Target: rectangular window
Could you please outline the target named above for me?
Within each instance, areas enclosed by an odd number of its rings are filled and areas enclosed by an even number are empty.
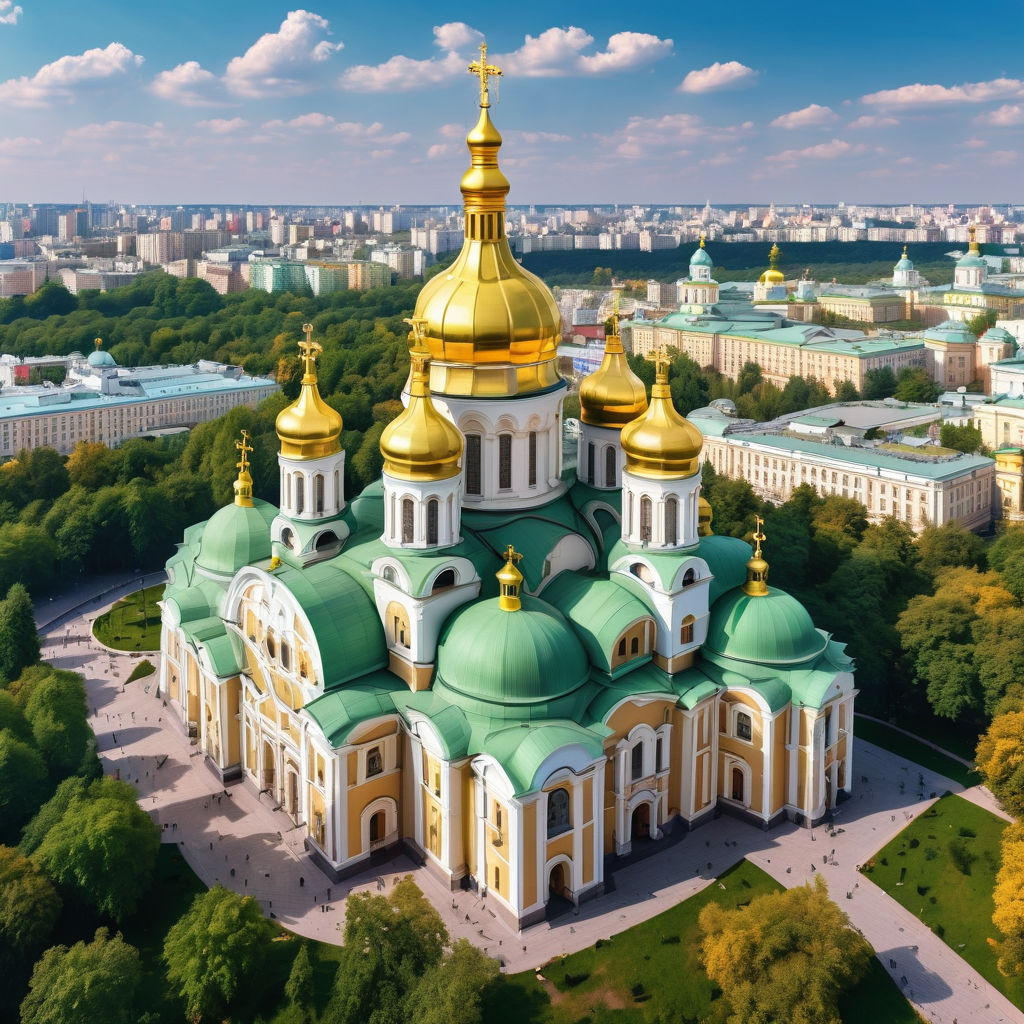
[[[478,495],[482,494],[481,485],[481,436],[476,434],[467,434],[466,439],[465,455],[466,463],[466,493],[470,495]]]
[[[536,431],[530,431],[528,439],[528,485],[532,487],[536,486],[537,482],[537,435]]]
[[[499,449],[498,486],[499,490],[510,490],[512,486],[512,434],[501,434],[498,439],[499,443]]]

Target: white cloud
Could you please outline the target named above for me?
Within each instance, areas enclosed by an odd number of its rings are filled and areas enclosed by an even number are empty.
[[[342,87],[349,90],[363,92],[394,92],[407,91],[423,86],[442,83],[466,72],[466,59],[453,52],[443,57],[418,60],[397,54],[380,65],[357,65],[345,70],[340,80]]]
[[[812,127],[824,127],[838,120],[838,115],[829,107],[816,104],[811,104],[806,107],[777,117],[769,123],[771,127],[787,129],[796,129]]]
[[[169,141],[165,126],[160,122],[149,124],[116,120],[106,122],[88,124],[66,130],[62,138],[62,148],[108,148],[115,147],[119,150],[138,148],[148,148],[160,143]]]
[[[43,144],[41,139],[30,137],[20,136],[18,137],[0,139],[0,157],[5,158],[27,155],[37,152]]]
[[[672,39],[661,39],[653,34],[625,31],[610,35],[606,51],[591,55],[587,55],[579,57],[578,66],[585,73],[598,74],[630,70],[653,62],[669,55],[673,44]]]
[[[991,153],[986,160],[986,163],[993,166],[1008,166],[1019,163],[1020,159],[1020,154],[1015,151],[1007,150],[998,150]]]
[[[216,101],[209,94],[217,81],[215,74],[203,69],[197,61],[187,61],[169,70],[161,72],[155,77],[149,88],[158,97],[187,106],[206,106]]]
[[[343,43],[333,43],[321,37],[329,31],[329,21],[319,15],[303,10],[289,11],[277,32],[264,34],[241,56],[234,58],[228,63],[224,78],[229,89],[238,95],[250,98],[300,94],[310,89],[311,65],[321,63],[343,47]]]
[[[563,143],[571,141],[571,136],[563,134],[544,131],[522,131],[510,133],[513,138],[520,139],[528,144],[547,143]]]
[[[258,137],[258,141],[267,141],[270,137],[278,138],[299,135],[322,134],[337,134],[350,141],[368,141],[379,147],[392,146],[408,141],[411,137],[408,132],[386,133],[381,122],[366,124],[358,122],[338,122],[332,116],[317,112],[299,115],[287,121],[278,119],[268,121],[260,127],[264,135]]]
[[[105,49],[93,48],[79,55],[67,55],[41,67],[32,77],[22,76],[0,83],[0,102],[22,107],[46,107],[53,99],[70,99],[73,95],[73,87],[92,81],[99,81],[124,72],[143,63],[144,59],[120,43],[111,43]]]
[[[23,12],[22,6],[13,5],[13,0],[0,0],[0,24],[6,24],[13,25],[17,23],[18,19]]]
[[[723,63],[715,62],[706,68],[693,70],[688,73],[681,84],[677,87],[677,91],[688,93],[701,93],[751,84],[758,75],[757,71],[735,60]]]
[[[442,143],[431,145],[427,152],[427,159],[437,159],[446,155],[450,148],[448,144]]]
[[[854,144],[838,139],[834,139],[829,142],[801,149],[791,149],[766,157],[766,161],[782,164],[795,164],[802,160],[808,159],[819,160],[831,160],[861,154],[869,148],[863,144]]]
[[[433,28],[435,45],[447,52],[458,51],[470,46],[477,47],[484,39],[484,35],[464,22],[450,22]]]
[[[1024,104],[1004,104],[998,108],[976,118],[976,123],[985,124],[997,127],[1010,127],[1024,124]]]
[[[467,130],[464,125],[455,123],[449,123],[441,126],[437,131],[443,138],[457,138],[466,134]]]
[[[961,143],[959,147],[967,149],[982,149],[988,147],[988,142],[984,140],[976,138],[970,138]]]
[[[1024,97],[1024,80],[1000,78],[986,82],[968,83],[947,87],[942,85],[917,83],[889,90],[884,90],[863,96],[861,102],[884,107],[934,106],[942,104],[977,103],[1001,99],[1012,99]]]
[[[250,121],[240,117],[229,119],[215,118],[197,122],[197,126],[218,135],[224,135],[234,133],[250,126]]]
[[[866,129],[876,127],[887,127],[896,126],[900,123],[898,119],[889,117],[870,115],[863,115],[848,124],[847,129],[855,130]]]
[[[739,135],[753,127],[751,122],[730,126],[710,126],[705,124],[699,116],[687,113],[674,113],[655,118],[636,116],[630,118],[618,136],[604,137],[603,142],[615,146],[615,153],[627,159],[636,159],[653,153],[660,154],[667,150],[678,151],[681,147],[691,145],[697,140],[705,139],[711,142],[730,142]]]

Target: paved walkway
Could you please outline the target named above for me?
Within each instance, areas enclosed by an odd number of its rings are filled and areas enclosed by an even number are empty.
[[[176,844],[205,884],[221,883],[257,898],[267,913],[298,933],[324,941],[339,942],[348,891],[384,891],[409,872],[439,910],[453,938],[464,937],[502,960],[510,973],[537,967],[555,956],[580,949],[653,916],[711,884],[719,874],[745,856],[788,887],[823,873],[835,898],[874,947],[882,963],[926,1020],[951,1024],[1024,1021],[1023,1015],[926,927],[855,870],[932,803],[931,793],[962,792],[960,785],[862,741],[856,741],[856,794],[838,810],[836,834],[784,825],[767,833],[723,815],[651,859],[614,872],[615,891],[573,913],[518,934],[499,921],[484,899],[469,891],[451,893],[428,872],[400,856],[387,865],[332,886],[304,854],[302,835],[289,818],[247,784],[224,790],[155,693],[156,676],[123,685],[138,655],[110,653],[91,640],[91,620],[105,608],[87,602],[84,611],[62,613],[44,638],[44,659],[85,674],[91,715],[105,769],[138,786],[140,803],[161,826],[164,842]],[[976,788],[963,795],[993,810],[991,796]]]

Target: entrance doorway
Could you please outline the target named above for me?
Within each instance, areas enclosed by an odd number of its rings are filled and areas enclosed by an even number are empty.
[[[642,803],[636,807],[632,815],[631,830],[631,840],[646,839],[650,837],[650,805],[647,803]]]
[[[375,844],[382,842],[385,836],[385,816],[383,811],[378,811],[371,816],[369,827],[369,838],[372,851],[375,847]]]
[[[273,745],[269,742],[265,741],[263,747],[263,759],[262,790],[273,793],[275,784],[275,754]]]
[[[548,896],[546,904],[546,919],[551,920],[573,909],[572,894],[569,884],[569,866],[563,861],[556,864],[550,869],[548,883]]]
[[[556,896],[562,897],[565,889],[565,878],[564,865],[560,863],[554,866],[551,870],[549,878],[549,892]]]
[[[744,774],[741,768],[734,766],[732,770],[731,781],[731,796],[733,800],[741,803],[745,802],[745,783]]]

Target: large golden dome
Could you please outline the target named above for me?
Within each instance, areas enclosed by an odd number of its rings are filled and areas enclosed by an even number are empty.
[[[429,383],[429,353],[414,347],[412,351],[412,368],[409,405],[385,428],[380,441],[380,450],[384,460],[384,472],[395,478],[414,481],[439,480],[450,478],[458,473],[464,442],[461,432],[435,408],[431,398]]]
[[[287,457],[301,459],[314,459],[341,452],[340,437],[343,425],[341,415],[323,401],[318,389],[314,358],[323,349],[319,344],[311,341],[312,325],[306,323],[303,327],[307,339],[299,345],[303,353],[304,373],[298,398],[281,412],[276,419],[276,429],[281,445],[281,454]]]
[[[648,404],[645,387],[640,379],[630,368],[622,346],[616,323],[606,340],[604,357],[600,367],[584,379],[580,386],[579,394],[582,422],[601,427],[619,428],[646,411]]]
[[[777,263],[781,253],[776,243],[774,244],[769,254],[770,269],[762,273],[760,280],[761,283],[774,284],[779,284],[784,282],[785,278],[783,273],[777,269]]]
[[[432,358],[431,387],[436,394],[502,396],[545,389],[560,382],[556,367],[556,352],[560,334],[560,314],[550,290],[534,275],[522,268],[511,253],[505,233],[505,201],[510,185],[498,166],[497,155],[502,139],[489,117],[487,77],[501,72],[486,65],[484,52],[482,61],[469,69],[481,76],[480,117],[467,138],[472,164],[461,180],[465,215],[465,240],[455,264],[426,284],[418,297],[414,316],[425,321],[425,339]]]
[[[625,470],[635,475],[655,479],[687,477],[699,472],[699,457],[703,444],[703,434],[679,413],[673,405],[667,378],[667,361],[659,355],[656,381],[653,387],[650,406],[645,414],[633,420],[621,429],[621,443],[626,457]]]

